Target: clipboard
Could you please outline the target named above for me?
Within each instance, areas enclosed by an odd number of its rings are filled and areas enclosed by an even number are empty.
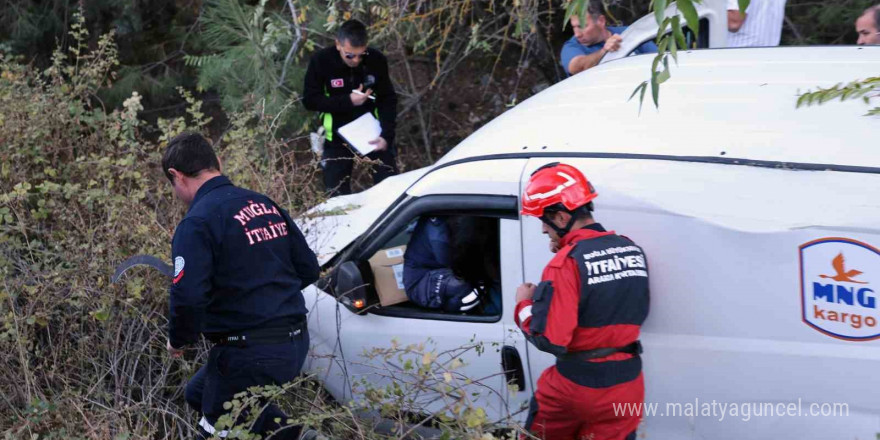
[[[351,122],[339,128],[338,132],[345,140],[350,145],[360,154],[364,156],[375,150],[375,146],[368,142],[377,139],[381,134],[381,127],[379,122],[372,114],[368,112]]]

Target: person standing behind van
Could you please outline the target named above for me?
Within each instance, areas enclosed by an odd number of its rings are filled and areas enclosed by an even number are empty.
[[[560,63],[566,74],[573,75],[596,66],[607,52],[616,52],[620,48],[622,41],[621,33],[626,30],[627,26],[607,26],[607,19],[604,13],[604,6],[602,0],[589,0],[583,24],[575,13],[569,20],[574,33],[573,37],[564,43],[560,56]],[[633,54],[655,53],[659,50],[654,43],[650,41],[639,46]]]
[[[855,26],[858,36],[857,45],[880,45],[880,4],[867,8],[863,13],[855,22]]]
[[[366,113],[372,113],[379,120],[381,131],[379,137],[369,142],[376,148],[366,157],[378,161],[372,168],[374,185],[388,177],[397,174],[394,141],[395,136],[397,96],[389,76],[387,60],[381,52],[367,45],[368,36],[364,24],[356,20],[348,20],[341,25],[336,35],[335,46],[325,48],[315,53],[310,60],[304,80],[303,103],[306,109],[319,112],[325,132],[323,181],[329,196],[351,194],[350,181],[355,153],[341,138],[337,130]]]
[[[522,214],[537,217],[544,223],[541,230],[550,237],[550,249],[557,254],[544,269],[540,285],[526,283],[518,287],[516,294],[515,322],[534,346],[557,357],[556,365],[542,372],[532,399],[526,429],[543,439],[634,440],[641,417],[640,409],[630,412],[615,412],[613,404],[622,404],[638,409],[645,399],[639,338],[640,328],[648,313],[649,297],[647,261],[642,249],[629,239],[606,230],[592,218],[593,201],[598,196],[594,188],[579,170],[567,164],[551,163],[540,168],[532,174],[522,197]]]
[[[751,0],[749,5],[744,14],[739,12],[738,0],[728,0],[728,30],[727,47],[759,47],[778,46],[780,42],[782,29],[785,13],[786,0]]]

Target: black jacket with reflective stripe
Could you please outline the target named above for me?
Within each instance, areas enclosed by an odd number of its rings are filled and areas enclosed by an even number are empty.
[[[382,130],[381,136],[391,145],[395,136],[397,96],[389,76],[387,58],[375,48],[368,48],[368,53],[357,67],[352,68],[345,64],[335,46],[329,46],[314,53],[310,60],[304,80],[303,103],[307,110],[322,112],[322,122],[327,130],[327,140],[338,140],[338,128],[356,119],[365,113],[372,112],[379,120]],[[364,83],[368,76],[373,76],[375,83],[371,88],[376,99],[367,101],[359,106],[354,106],[350,99],[350,93]],[[328,115],[331,122],[327,123]]]

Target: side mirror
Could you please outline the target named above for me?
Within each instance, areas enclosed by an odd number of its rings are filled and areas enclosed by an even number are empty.
[[[364,283],[362,275],[356,263],[352,261],[346,261],[338,267],[335,279],[334,291],[336,298],[352,311],[359,314],[364,312],[366,305],[366,284]]]

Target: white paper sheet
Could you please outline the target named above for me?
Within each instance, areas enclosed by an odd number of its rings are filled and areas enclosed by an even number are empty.
[[[380,137],[381,131],[381,127],[379,121],[370,113],[366,113],[351,122],[339,128],[338,131],[350,145],[354,147],[361,155],[366,155],[372,152],[376,147],[368,142]]]

